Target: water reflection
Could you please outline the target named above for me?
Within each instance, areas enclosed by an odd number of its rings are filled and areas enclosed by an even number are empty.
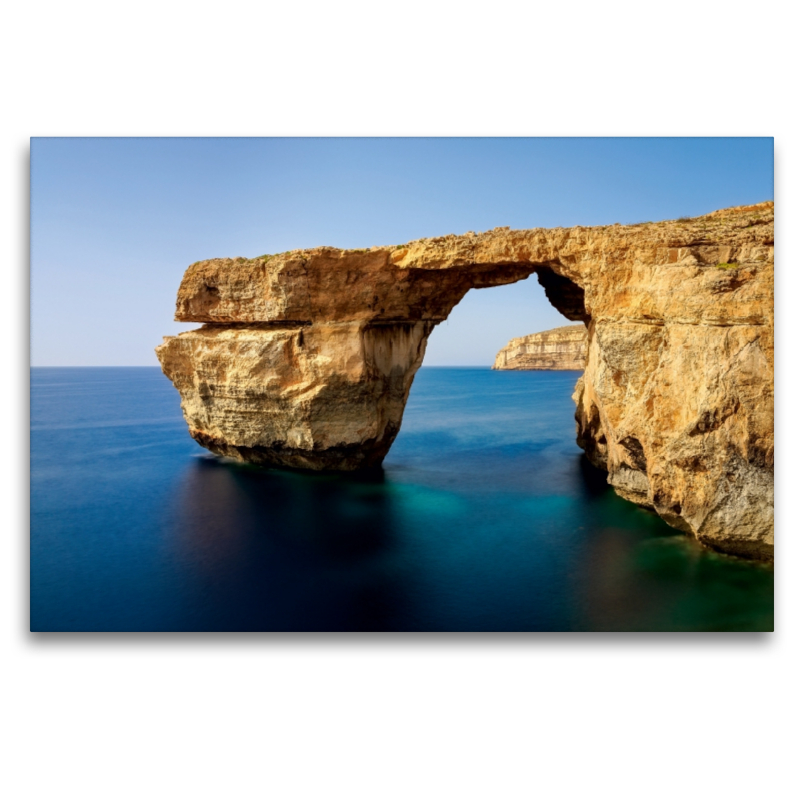
[[[166,556],[177,564],[181,575],[183,627],[196,630],[571,630],[580,611],[574,601],[583,594],[569,592],[570,577],[579,572],[584,580],[588,541],[595,528],[585,524],[583,504],[574,500],[608,497],[609,487],[579,456],[564,458],[556,473],[547,469],[553,454],[531,453],[517,465],[526,474],[523,481],[511,481],[491,471],[497,455],[491,451],[485,459],[474,454],[462,482],[450,463],[450,479],[443,482],[440,470],[404,466],[369,476],[310,475],[258,469],[211,457],[194,458],[185,473],[170,514],[172,552]],[[551,492],[555,480],[562,494]]]
[[[531,451],[515,464],[526,474],[519,482],[490,471],[498,456],[491,448],[486,458],[474,453],[460,482],[451,463],[447,481],[436,465],[391,467],[370,476],[316,475],[264,470],[210,457],[194,458],[185,473],[171,513],[173,558],[181,573],[183,628],[197,630],[355,631],[364,630],[680,630],[769,628],[771,624],[771,570],[712,553],[666,525],[653,514],[621,500],[581,454],[562,455],[557,471],[548,469],[554,453]]]
[[[187,577],[185,606],[193,628],[225,630],[320,630],[381,629],[391,615],[393,579],[379,567],[394,546],[392,495],[382,490],[383,476],[379,474],[355,479],[269,471],[207,457],[195,458],[185,474],[172,513],[177,557]]]
[[[773,630],[773,571],[770,565],[756,564],[713,552],[689,537],[668,527],[651,511],[627,506],[618,508],[613,516],[603,510],[598,516],[599,523],[586,538],[582,561],[575,573],[581,577],[571,589],[579,600],[579,611],[574,621],[576,629],[631,631],[698,631]],[[606,500],[598,493],[599,504],[620,504],[611,491]]]
[[[576,375],[553,373],[493,373],[488,370],[421,370],[414,384],[403,427],[381,474],[329,476],[262,470],[205,456],[186,434],[175,391],[159,370],[44,370],[32,387],[31,480],[31,625],[34,630],[362,631],[769,630],[772,626],[772,569],[710,553],[651,514],[620,499],[576,449],[571,394]]]

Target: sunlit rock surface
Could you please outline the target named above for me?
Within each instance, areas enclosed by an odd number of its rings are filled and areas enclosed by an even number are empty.
[[[259,464],[309,469],[349,470],[379,466],[399,429],[407,396],[430,334],[469,290],[516,282],[535,272],[551,303],[568,319],[586,324],[588,341],[585,373],[575,390],[578,441],[594,464],[608,471],[610,483],[621,496],[653,509],[669,523],[722,551],[769,560],[773,550],[773,202],[712,212],[703,217],[637,225],[520,230],[505,229],[419,240],[404,245],[345,251],[324,247],[250,259],[215,259],[190,265],[179,288],[176,320],[205,323],[201,329],[166,338],[156,350],[163,369],[180,393],[191,436],[213,452]]]
[[[583,370],[585,366],[588,339],[586,326],[582,324],[565,326],[512,339],[507,345],[498,352],[492,368],[498,370]]]

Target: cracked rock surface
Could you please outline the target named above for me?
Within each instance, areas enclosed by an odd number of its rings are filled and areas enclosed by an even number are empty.
[[[551,303],[569,319],[587,326],[586,367],[574,393],[579,444],[620,496],[654,510],[671,525],[726,553],[767,560],[773,556],[774,208],[772,202],[717,211],[698,218],[633,225],[492,231],[419,240],[403,245],[352,251],[323,247],[249,259],[212,259],[189,266],[179,289],[175,319],[204,326],[166,339],[156,350],[163,370],[179,391],[191,436],[213,452],[252,463],[304,469],[349,470],[379,466],[398,432],[411,383],[423,358],[428,336],[470,289],[512,283],[535,272]]]

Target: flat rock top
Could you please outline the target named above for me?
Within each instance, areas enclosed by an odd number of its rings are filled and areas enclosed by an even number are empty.
[[[177,321],[218,322],[256,322],[442,319],[467,290],[518,281],[538,269],[550,268],[588,292],[614,282],[617,289],[621,278],[607,274],[609,269],[624,268],[635,278],[636,266],[714,267],[733,270],[770,262],[774,240],[774,202],[719,210],[700,217],[629,225],[516,230],[504,228],[417,240],[401,245],[344,250],[327,246],[251,258],[222,258],[196,262],[187,269],[179,290],[176,311]]]
[[[727,244],[756,243],[772,244],[774,232],[774,201],[767,201],[759,204],[721,209],[699,217],[624,225],[617,223],[612,225],[519,229],[500,227],[481,233],[471,232],[419,239],[403,244],[356,249],[343,249],[327,246],[293,250],[255,257],[217,258],[201,261],[191,265],[189,270],[205,265],[234,269],[244,264],[277,266],[297,258],[311,259],[317,257],[333,266],[330,259],[338,261],[344,257],[356,264],[391,264],[406,268],[439,269],[478,263],[481,257],[487,257],[487,263],[497,263],[497,250],[522,241],[540,244],[547,242],[564,246],[571,242],[585,244],[603,241],[616,246],[649,243],[679,247],[723,243]]]
[[[547,330],[533,333],[511,339],[505,348],[507,348],[521,343],[551,340],[581,340],[586,337],[587,331],[586,326],[581,323],[577,324],[562,326]]]

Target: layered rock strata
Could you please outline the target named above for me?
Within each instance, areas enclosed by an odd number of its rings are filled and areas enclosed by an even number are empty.
[[[581,324],[569,326],[565,326],[512,339],[497,354],[492,369],[499,370],[584,370],[585,364],[588,338],[586,325]]]
[[[578,442],[621,496],[653,509],[669,523],[715,548],[744,556],[771,558],[773,537],[773,203],[720,210],[699,218],[637,225],[494,231],[420,240],[399,246],[346,251],[323,247],[251,259],[215,259],[190,265],[179,289],[176,320],[205,323],[200,329],[167,338],[156,350],[163,369],[179,391],[191,435],[212,452],[255,463],[296,468],[349,470],[379,465],[397,434],[412,380],[423,358],[428,335],[469,290],[514,282],[535,272],[552,304],[568,319],[587,325],[587,367],[575,391]]]

